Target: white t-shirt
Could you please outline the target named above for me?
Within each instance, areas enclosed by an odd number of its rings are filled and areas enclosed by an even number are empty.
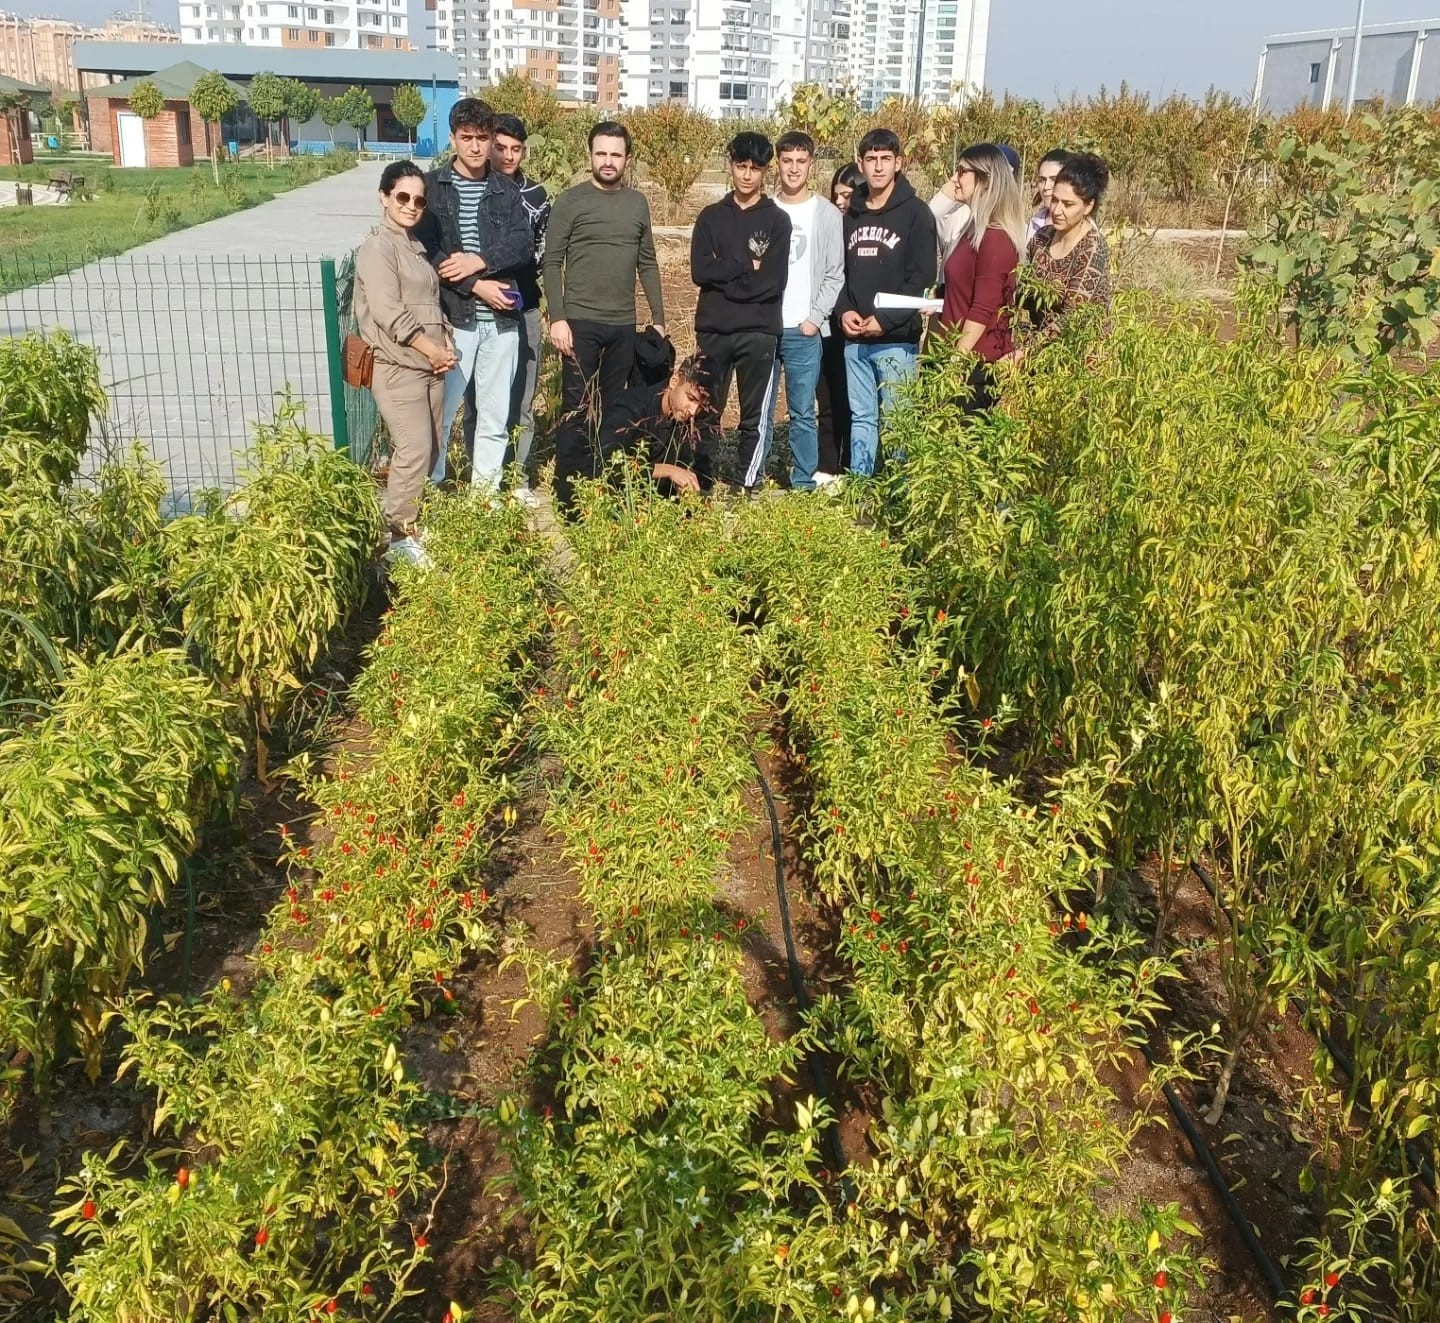
[[[787,328],[795,328],[808,319],[812,305],[811,249],[819,199],[813,193],[804,203],[788,204],[777,199],[778,204],[791,220],[792,233],[787,282],[782,305],[782,323]]]

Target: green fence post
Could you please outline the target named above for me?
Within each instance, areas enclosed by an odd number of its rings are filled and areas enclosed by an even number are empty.
[[[339,319],[336,264],[332,258],[323,258],[320,263],[333,431],[335,448],[341,450],[349,450],[349,434],[343,367],[342,337]]]

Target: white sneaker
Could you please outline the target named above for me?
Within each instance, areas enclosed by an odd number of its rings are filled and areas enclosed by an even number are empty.
[[[392,563],[405,564],[426,570],[432,565],[432,561],[420,543],[414,536],[393,539],[384,557]]]
[[[512,494],[515,501],[525,507],[532,510],[539,509],[543,503],[540,493],[526,487],[513,489]]]
[[[837,475],[821,471],[816,471],[813,476],[813,481],[815,489],[821,489],[834,483],[839,480]]]

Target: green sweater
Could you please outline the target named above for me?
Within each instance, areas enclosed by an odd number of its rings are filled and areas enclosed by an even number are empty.
[[[635,279],[638,272],[654,324],[664,324],[663,298],[648,205],[644,195],[629,186],[608,192],[587,181],[566,190],[554,202],[547,231],[543,264],[544,285],[549,321],[579,319],[614,325],[636,325]]]

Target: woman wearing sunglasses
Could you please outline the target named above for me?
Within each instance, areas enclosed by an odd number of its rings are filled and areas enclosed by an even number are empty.
[[[982,144],[968,148],[959,158],[954,178],[956,195],[968,208],[968,217],[944,269],[944,304],[940,320],[943,327],[959,328],[955,344],[961,352],[975,355],[976,361],[970,377],[971,397],[967,407],[972,411],[990,408],[995,398],[994,364],[1012,353],[1011,314],[1015,299],[1016,273],[1026,241],[1027,221],[1025,204],[1009,159],[997,145]]]
[[[356,256],[354,306],[361,336],[374,352],[372,391],[390,437],[391,461],[382,507],[390,530],[389,559],[422,566],[429,561],[415,534],[421,493],[445,439],[441,436],[445,375],[457,362],[451,331],[441,311],[438,276],[412,232],[426,211],[426,177],[412,161],[400,161],[387,166],[381,176],[379,196],[383,212],[382,225],[363,242]]]

